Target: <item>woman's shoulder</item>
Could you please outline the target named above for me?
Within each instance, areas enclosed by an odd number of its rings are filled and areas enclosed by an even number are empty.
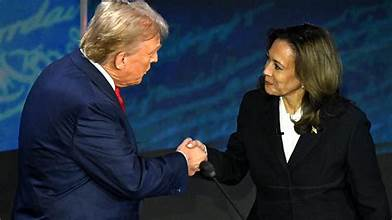
[[[258,88],[259,89],[254,89],[247,92],[245,94],[243,98],[243,103],[244,101],[251,102],[263,103],[266,102],[271,101],[278,98],[276,96],[272,96],[268,94],[262,89]]]
[[[273,105],[273,101],[274,99],[278,100],[278,97],[273,96],[269,95],[264,91],[261,89],[254,89],[245,93],[242,100],[240,107],[240,112],[246,112],[246,114],[260,114],[260,113],[269,111]]]
[[[336,118],[340,120],[357,121],[368,121],[367,117],[365,112],[360,109],[353,101],[342,96],[336,96],[325,103],[321,109],[321,118],[325,119],[332,118]]]

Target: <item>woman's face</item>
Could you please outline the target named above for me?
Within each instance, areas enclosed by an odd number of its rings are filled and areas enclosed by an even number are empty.
[[[278,39],[276,39],[273,43],[267,54],[267,60],[264,69],[265,80],[264,84],[265,90],[269,95],[288,97],[292,95],[298,95],[298,92],[303,93],[303,91],[301,88],[301,83],[297,77],[295,71],[295,53],[287,41]]]

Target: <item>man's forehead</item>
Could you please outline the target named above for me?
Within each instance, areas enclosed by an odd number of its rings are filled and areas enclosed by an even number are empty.
[[[147,47],[152,50],[159,49],[161,46],[160,38],[159,36],[155,36],[154,38],[144,41],[141,43],[143,44]]]

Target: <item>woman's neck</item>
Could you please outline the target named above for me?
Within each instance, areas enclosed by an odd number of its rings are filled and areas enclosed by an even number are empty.
[[[302,103],[302,99],[304,95],[304,90],[302,89],[298,89],[300,90],[296,90],[295,92],[288,95],[282,96],[283,102],[287,113],[288,113],[291,115],[296,113],[299,108],[300,108]]]

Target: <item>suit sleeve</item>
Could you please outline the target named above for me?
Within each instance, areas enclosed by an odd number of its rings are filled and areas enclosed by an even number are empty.
[[[174,153],[161,157],[147,159],[137,155],[136,148],[128,139],[124,123],[111,105],[105,104],[95,104],[86,107],[80,111],[73,137],[73,156],[77,163],[84,169],[88,176],[108,191],[120,197],[128,199],[141,199],[145,197],[174,194],[185,190],[187,175],[187,166],[185,158],[179,153]]]
[[[244,178],[248,171],[248,163],[245,149],[242,138],[243,127],[245,123],[246,117],[248,113],[247,110],[247,96],[245,95],[242,101],[237,119],[237,131],[230,136],[226,152],[221,152],[216,149],[210,148],[208,150],[208,160],[214,165],[216,172],[216,178],[221,182],[229,185],[233,185],[238,183]]]
[[[391,218],[386,192],[381,177],[375,152],[374,144],[369,131],[370,127],[370,123],[363,115],[355,127],[350,143],[348,156],[349,172],[349,179],[352,191],[356,204],[357,209],[362,219],[367,220],[382,220]]]

